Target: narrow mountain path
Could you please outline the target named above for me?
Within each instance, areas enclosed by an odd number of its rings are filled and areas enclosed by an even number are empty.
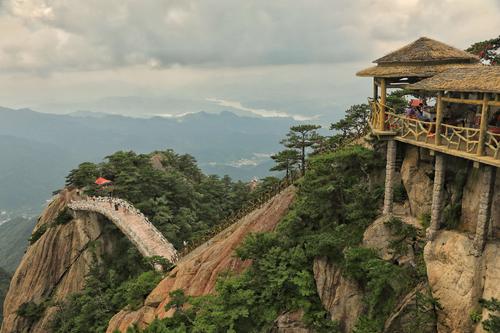
[[[173,263],[177,262],[178,256],[177,252],[174,247],[153,225],[143,214],[129,203],[123,200],[114,198],[112,199],[104,197],[95,197],[82,200],[73,201],[68,204],[69,208],[75,211],[88,211],[100,214],[107,218],[120,229],[123,233],[137,248],[142,255],[146,257],[160,256]]]

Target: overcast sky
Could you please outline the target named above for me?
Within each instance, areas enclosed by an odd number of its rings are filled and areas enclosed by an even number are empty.
[[[495,37],[500,34],[500,0],[196,0],[0,0],[0,105],[15,108],[30,107],[40,111],[61,113],[84,110],[140,115],[174,115],[188,112],[228,110],[260,116],[287,116],[324,122],[337,118],[348,105],[365,101],[370,92],[370,79],[355,77],[355,71],[369,66],[371,61],[421,36],[429,36],[460,48],[466,48],[473,42]]]

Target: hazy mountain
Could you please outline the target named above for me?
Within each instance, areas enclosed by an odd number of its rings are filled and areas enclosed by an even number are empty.
[[[0,209],[23,209],[41,206],[54,189],[61,187],[68,171],[84,161],[100,161],[106,156],[118,150],[133,150],[137,152],[147,152],[157,149],[171,148],[180,153],[192,154],[206,173],[226,174],[239,179],[249,179],[255,176],[265,176],[272,164],[268,156],[279,149],[279,141],[294,122],[291,118],[263,118],[241,117],[229,112],[214,114],[202,112],[175,118],[135,118],[84,111],[69,115],[60,115],[40,113],[27,109],[14,110],[0,107]]]
[[[4,299],[9,287],[10,279],[10,275],[0,267],[0,326],[1,326],[3,319],[3,305]]]
[[[36,222],[36,218],[28,218],[16,217],[3,224],[0,225],[0,267],[9,272],[14,272],[20,261],[28,244],[28,240],[30,237],[33,229]]]

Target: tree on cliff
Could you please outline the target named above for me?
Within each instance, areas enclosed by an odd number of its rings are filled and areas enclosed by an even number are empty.
[[[477,42],[471,45],[466,51],[467,51],[476,55],[481,59],[483,63],[494,65],[500,65],[500,35],[499,37],[483,41]]]
[[[274,171],[285,171],[286,177],[288,179],[293,171],[295,167],[298,163],[300,158],[298,151],[291,149],[286,149],[270,157],[277,163],[274,167],[269,170]]]
[[[96,164],[89,162],[84,162],[79,165],[77,169],[72,169],[66,178],[66,185],[72,185],[78,187],[83,187],[93,183],[98,176],[99,176],[99,172],[98,167]]]
[[[299,154],[300,164],[302,174],[305,174],[306,164],[305,164],[307,149],[318,143],[322,141],[322,136],[319,135],[317,131],[321,126],[317,125],[307,124],[302,125],[292,126],[286,138],[280,142],[285,146],[290,149],[296,150]]]

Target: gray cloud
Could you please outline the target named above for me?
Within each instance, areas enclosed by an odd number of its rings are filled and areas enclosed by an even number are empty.
[[[204,100],[211,96],[240,102],[244,109],[275,111],[281,114],[311,117],[320,114],[324,120],[334,118],[349,104],[361,102],[369,91],[369,80],[356,78],[354,72],[369,65],[370,61],[423,35],[435,38],[462,48],[476,41],[497,36],[500,30],[500,2],[496,0],[335,0],[252,0],[248,1],[216,0],[0,0],[0,105],[41,107],[46,111],[70,111],[82,107],[104,111],[112,106],[114,112],[144,113],[184,113],[225,107]],[[141,100],[127,109],[128,102],[104,103],[111,96],[122,102],[122,97],[135,96]]]

